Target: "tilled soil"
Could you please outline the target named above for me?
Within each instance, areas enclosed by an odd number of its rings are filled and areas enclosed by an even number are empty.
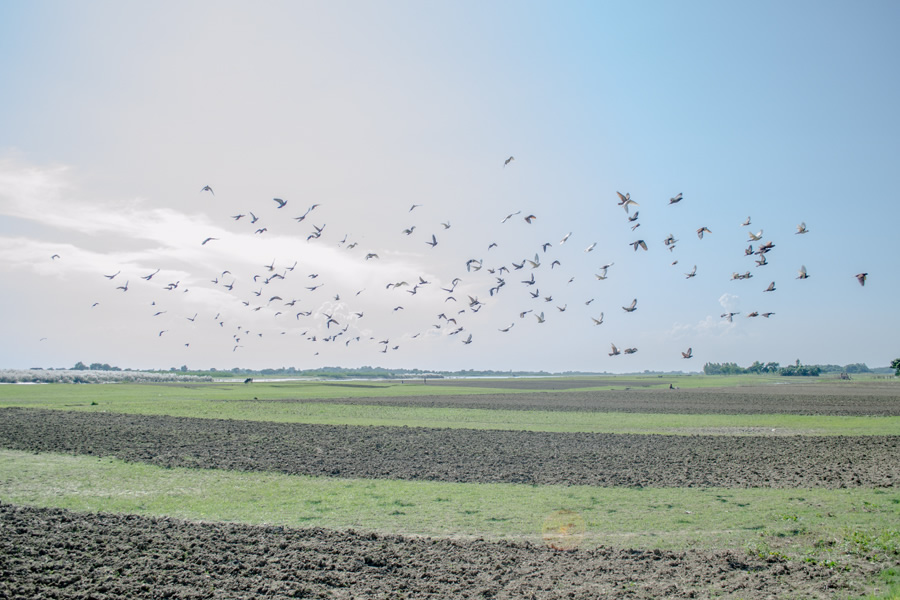
[[[211,468],[325,476],[458,482],[671,487],[826,487],[888,487],[900,485],[900,436],[654,436],[575,433],[553,433],[393,427],[332,426],[9,408],[0,410],[0,447],[20,450],[109,456],[171,467]]]
[[[785,414],[851,416],[900,416],[900,385],[893,382],[845,385],[833,382],[829,384],[800,384],[698,389],[639,389],[648,384],[647,380],[624,383],[637,389],[590,391],[578,390],[592,384],[584,380],[511,379],[498,381],[460,380],[435,380],[426,384],[412,382],[403,385],[429,388],[451,386],[497,388],[497,394],[446,395],[442,396],[430,395],[383,398],[357,398],[301,400],[289,398],[275,401],[437,407],[525,410],[690,414]],[[501,393],[511,389],[530,393]],[[592,385],[603,385],[594,381]]]
[[[520,542],[416,538],[324,530],[186,522],[174,519],[102,514],[84,514],[55,509],[37,509],[0,504],[0,598],[38,600],[48,599],[189,598],[533,598],[543,600],[558,598],[688,598],[741,597],[749,600],[784,597],[825,598],[861,592],[843,572],[796,561],[763,560],[736,551],[682,552],[610,549],[560,551]],[[861,561],[856,570],[857,576],[871,576],[873,567]]]

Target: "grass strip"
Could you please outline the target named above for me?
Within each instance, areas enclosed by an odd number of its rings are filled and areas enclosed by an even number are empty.
[[[631,548],[696,549],[744,548],[760,556],[776,555],[813,561],[838,561],[843,554],[867,555],[879,560],[900,556],[900,489],[769,489],[601,488],[586,486],[543,486],[344,479],[160,467],[105,458],[0,450],[0,502],[77,510],[177,517],[192,520],[277,524],[295,527],[351,528],[409,535],[483,537],[490,539],[524,539],[540,543],[544,526],[560,511],[571,511],[584,521],[584,535],[576,540],[584,548],[606,545]]]
[[[132,414],[334,425],[375,426],[394,426],[549,432],[567,432],[690,435],[900,435],[900,416],[871,417],[776,414],[747,414],[743,415],[501,410],[441,407],[421,407],[305,402],[227,401],[166,395],[153,396],[143,387],[140,394],[105,394],[93,397],[43,396],[0,400],[0,407],[17,407]],[[120,386],[90,386],[91,389],[117,388]],[[68,386],[81,391],[89,386]]]

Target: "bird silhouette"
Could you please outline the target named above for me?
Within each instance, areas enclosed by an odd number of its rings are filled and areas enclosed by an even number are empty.
[[[863,285],[864,287],[867,277],[868,273],[863,272],[865,273],[860,273],[856,275],[855,276],[862,287]]]

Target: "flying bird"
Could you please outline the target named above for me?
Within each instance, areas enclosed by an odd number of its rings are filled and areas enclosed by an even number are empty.
[[[636,297],[628,307],[623,306],[622,308],[627,312],[634,312],[636,309],[636,304],[637,302]]]
[[[641,239],[640,239],[628,244],[633,246],[634,251],[637,251],[638,247],[639,247],[646,251],[647,249],[647,245],[645,241]]]
[[[798,272],[798,276],[797,279],[805,279],[809,277],[806,269],[805,265],[802,265]]]
[[[220,238],[209,237],[207,238],[201,242],[201,245],[205,245],[207,243],[211,241],[216,241]]]
[[[595,325],[601,325],[603,322],[604,317],[604,313],[600,312],[600,317],[599,319],[592,317],[591,318]]]
[[[762,238],[763,232],[762,228],[758,233],[754,234],[751,232],[747,235],[749,235],[749,241],[758,241]]]
[[[630,199],[630,193],[627,193],[624,195],[617,191],[616,192],[620,199],[619,206],[623,206],[627,214],[629,210],[629,205],[633,205],[638,206],[639,204],[634,201]]]
[[[741,223],[741,226],[749,226],[751,223],[751,218],[752,217],[748,216],[745,221]]]
[[[208,184],[201,189],[201,193],[205,191],[209,191],[212,195],[214,195],[214,191]]]
[[[860,273],[856,275],[855,275],[861,286],[864,286],[865,284],[868,273]]]
[[[621,354],[621,353],[615,345],[616,344],[611,344],[611,351],[608,356],[615,356]]]
[[[432,238],[431,241],[424,242],[434,248],[437,244],[438,243],[434,234],[432,234]]]
[[[283,208],[287,203],[288,202],[279,198],[273,198],[273,201],[277,203],[278,205],[277,209]]]
[[[697,230],[697,234],[699,239],[703,239],[704,232],[705,233],[712,233],[705,225]]]
[[[686,278],[691,278],[695,276],[696,275],[697,267],[695,264],[691,272],[685,274]]]
[[[692,349],[690,346],[686,352],[681,352],[682,356],[682,358],[687,359],[693,358],[692,357]]]
[[[775,283],[774,281],[769,284],[769,285],[764,291],[764,292],[768,292],[775,291]]]
[[[675,197],[670,198],[669,203],[670,204],[674,204],[682,200],[682,193],[678,193]]]
[[[501,224],[506,222],[514,216],[515,216],[521,213],[521,210],[508,214],[503,220],[502,218]]]
[[[509,156],[504,162],[504,167],[511,163],[514,159],[514,156]]]
[[[808,230],[806,226],[805,222],[801,222],[798,226],[797,224],[797,229],[796,234],[803,234],[808,233]]]

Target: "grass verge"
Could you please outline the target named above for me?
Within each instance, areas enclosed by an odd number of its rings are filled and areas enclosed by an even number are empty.
[[[900,490],[896,489],[753,489],[601,488],[586,486],[544,486],[346,479],[159,467],[107,458],[0,450],[0,502],[91,511],[170,516],[192,520],[279,524],[297,527],[351,528],[409,535],[525,539],[540,543],[544,522],[560,510],[576,512],[586,525],[581,547],[604,545],[632,548],[698,549],[743,548],[754,555],[790,558],[839,565],[843,557],[863,556],[875,561],[896,560],[900,553]]]

